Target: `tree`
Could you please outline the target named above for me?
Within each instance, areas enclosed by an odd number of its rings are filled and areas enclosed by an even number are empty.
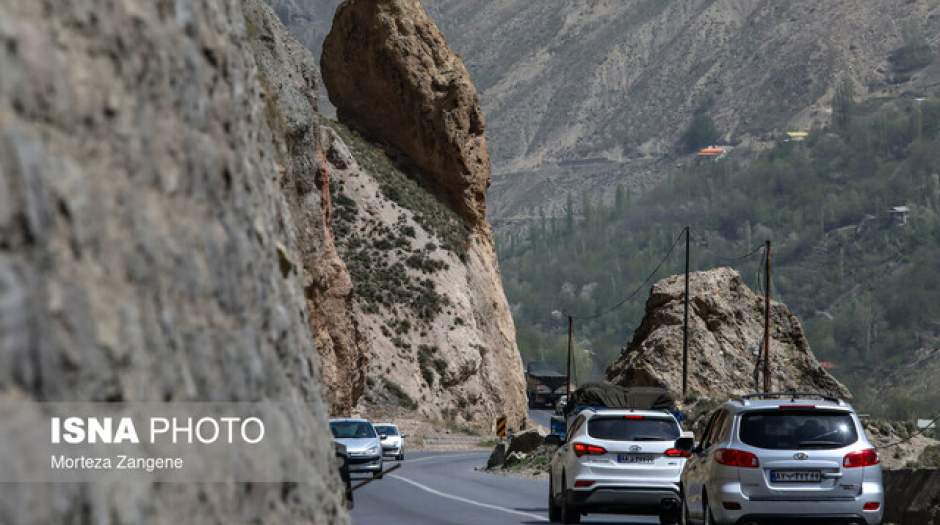
[[[687,130],[682,137],[682,145],[687,152],[692,152],[715,143],[720,138],[720,134],[711,117],[704,113],[700,112],[695,115]]]
[[[847,130],[855,107],[854,92],[854,86],[848,78],[843,78],[837,87],[833,97],[832,108],[832,125],[839,130],[843,131]]]
[[[614,203],[616,214],[619,216],[623,214],[626,209],[626,197],[624,188],[622,184],[618,184],[616,189],[615,198],[615,203]]]
[[[574,228],[574,215],[573,200],[570,193],[566,195],[565,216],[565,220],[566,232],[571,232]]]

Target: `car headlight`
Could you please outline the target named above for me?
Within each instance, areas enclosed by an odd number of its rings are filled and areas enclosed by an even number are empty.
[[[379,447],[370,447],[367,452],[370,454],[374,455],[379,453]]]

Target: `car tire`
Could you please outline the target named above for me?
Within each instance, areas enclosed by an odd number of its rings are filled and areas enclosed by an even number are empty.
[[[568,491],[565,489],[566,485],[566,481],[564,477],[562,479],[562,489],[561,496],[562,494],[561,512],[560,510],[562,524],[578,524],[581,520],[581,515],[576,505],[569,503],[570,499],[568,496]]]
[[[399,461],[404,461],[405,457],[404,453],[405,452],[401,451],[396,458]]]
[[[718,525],[711,511],[708,501],[707,496],[703,495],[703,525]]]
[[[548,495],[548,516],[550,522],[556,523],[561,521],[561,509],[557,504],[555,500],[553,483],[551,479],[551,473],[550,475],[550,479]]]
[[[378,480],[382,479],[383,475],[383,470],[384,466],[380,465],[380,469],[377,471],[372,473],[372,477],[374,480]]]
[[[688,506],[683,492],[681,498],[680,521],[680,525],[692,525],[692,521],[690,516]]]

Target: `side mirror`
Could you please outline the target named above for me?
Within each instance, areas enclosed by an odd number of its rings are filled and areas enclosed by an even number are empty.
[[[694,448],[695,445],[694,440],[694,435],[690,432],[683,432],[677,440],[675,441],[674,446],[677,449],[687,452],[691,452]]]
[[[401,434],[401,436],[400,437],[404,439],[405,438],[407,437],[407,434]]]
[[[385,434],[379,434],[380,439],[382,440],[387,439],[388,436]]]
[[[551,446],[560,447],[563,443],[562,437],[557,434],[548,434],[544,439],[543,443],[547,446]]]

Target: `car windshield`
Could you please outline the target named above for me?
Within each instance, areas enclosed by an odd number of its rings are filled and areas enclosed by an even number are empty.
[[[627,419],[623,417],[596,417],[588,420],[588,434],[592,437],[599,439],[618,441],[673,441],[679,437],[680,431],[676,422],[672,419],[660,418]]]
[[[383,426],[375,426],[376,431],[381,435],[392,436],[397,436],[399,431],[393,426]]]
[[[340,421],[330,423],[330,428],[334,438],[340,439],[359,438],[375,438],[376,434],[371,423],[360,421]]]
[[[811,410],[805,411],[773,411],[748,413],[743,416],[739,438],[745,443],[758,448],[772,449],[840,448],[856,442],[858,437],[852,417],[847,412]]]

